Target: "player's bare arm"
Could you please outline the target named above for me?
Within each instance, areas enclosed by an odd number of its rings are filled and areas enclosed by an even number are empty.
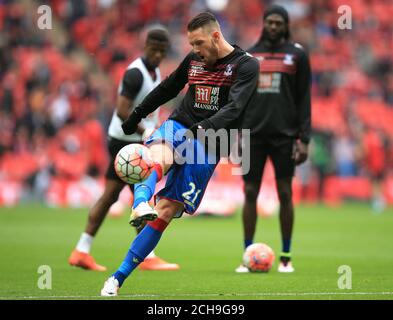
[[[127,97],[120,95],[119,95],[117,99],[117,103],[116,107],[117,111],[117,114],[122,121],[124,121],[127,119],[131,112],[134,108],[134,104],[132,100],[127,98]],[[144,128],[139,124],[136,129],[136,133],[140,134],[142,135],[144,131]]]

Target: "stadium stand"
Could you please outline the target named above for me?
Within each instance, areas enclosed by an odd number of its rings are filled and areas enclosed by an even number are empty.
[[[89,205],[94,197],[94,190],[100,186],[107,161],[105,141],[105,133],[114,105],[117,84],[128,63],[141,53],[143,34],[148,26],[159,23],[169,28],[172,36],[171,52],[163,65],[164,76],[169,73],[190,48],[184,35],[186,21],[197,12],[207,9],[205,1],[167,0],[156,1],[150,0],[127,1],[123,0],[77,0],[34,1],[34,8],[45,3],[52,8],[53,18],[66,34],[65,45],[59,47],[47,34],[57,30],[39,30],[36,25],[37,15],[25,1],[0,1],[0,205],[12,205],[21,201],[44,201],[52,205]],[[298,201],[324,201],[334,206],[344,199],[370,200],[373,196],[373,185],[381,182],[386,202],[393,204],[393,63],[393,26],[391,22],[393,7],[389,0],[334,0],[324,1],[299,0],[295,1],[278,1],[287,7],[290,13],[293,39],[303,44],[310,54],[313,72],[313,86],[312,119],[316,138],[312,141],[310,161],[298,170],[295,189]],[[246,49],[255,42],[260,32],[263,8],[273,1],[248,0],[230,0],[224,10],[216,13],[228,38]],[[224,185],[241,187],[235,178],[227,177],[228,166],[222,165],[210,187],[215,194]],[[352,30],[340,30],[337,26],[337,7],[347,4],[352,10]],[[272,201],[267,211],[275,209],[274,182],[265,193],[270,194],[273,200],[261,199],[261,203]],[[105,74],[105,78],[94,76],[98,71]],[[89,63],[80,63],[87,57]]]

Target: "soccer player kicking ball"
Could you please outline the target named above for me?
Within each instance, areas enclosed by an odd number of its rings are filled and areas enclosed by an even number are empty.
[[[257,60],[238,47],[230,45],[224,38],[216,18],[211,13],[201,13],[192,19],[187,26],[189,42],[193,49],[185,58],[174,72],[149,94],[124,123],[122,127],[127,134],[134,132],[139,122],[161,105],[178,95],[184,86],[188,83],[188,89],[184,98],[168,119],[146,142],[151,152],[152,157],[156,164],[154,171],[143,184],[149,185],[152,190],[162,175],[169,173],[165,187],[156,194],[156,203],[157,219],[149,222],[133,241],[125,258],[118,270],[109,277],[101,291],[101,296],[115,296],[125,280],[138,265],[157,244],[166,228],[174,217],[179,217],[184,213],[193,214],[201,201],[209,180],[219,160],[217,156],[215,163],[209,164],[208,159],[211,151],[216,156],[217,150],[209,151],[202,142],[196,139],[190,139],[184,133],[188,128],[194,133],[209,129],[213,130],[239,128],[244,110],[250,99],[254,96],[257,84],[259,68]],[[181,157],[180,144],[188,143],[197,152],[198,163],[176,161],[176,157]]]
[[[149,135],[158,125],[158,110],[140,124],[133,135],[125,135],[120,125],[129,117],[131,107],[140,103],[150,91],[154,89],[161,81],[159,66],[165,56],[169,46],[169,38],[167,30],[156,28],[148,31],[143,56],[135,60],[128,66],[120,83],[118,91],[117,107],[113,115],[108,131],[108,148],[111,158],[106,175],[106,182],[104,192],[89,212],[87,225],[69,259],[69,264],[89,270],[100,271],[106,271],[105,267],[98,264],[90,254],[92,243],[97,232],[106,216],[111,205],[116,202],[125,184],[116,174],[113,163],[117,153],[122,147],[131,143],[142,143],[144,136]],[[155,213],[148,203],[155,189],[146,191],[146,187],[137,185],[129,187],[134,194],[133,214],[146,215]],[[151,252],[145,262],[138,267],[144,270],[174,270],[179,269],[179,265],[164,261]],[[141,230],[145,223],[136,222],[132,224],[136,227],[137,233]]]
[[[300,45],[289,41],[288,12],[281,6],[273,5],[264,12],[264,30],[258,43],[248,51],[259,60],[260,68],[259,84],[257,91],[257,103],[249,106],[245,119],[244,126],[251,129],[250,168],[249,173],[243,176],[245,184],[245,203],[243,209],[244,248],[253,243],[257,217],[257,199],[262,179],[263,170],[267,157],[271,158],[274,167],[276,182],[280,205],[280,210],[279,214],[282,240],[282,249],[278,271],[289,273],[294,271],[291,259],[291,242],[294,219],[294,211],[292,197],[292,179],[294,174],[295,166],[304,162],[307,158],[311,127],[310,111],[311,107],[310,98],[311,74],[309,60],[304,50]],[[249,271],[245,266],[241,265],[235,271],[240,273]]]

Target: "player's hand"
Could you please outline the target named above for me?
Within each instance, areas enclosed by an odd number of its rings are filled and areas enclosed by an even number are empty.
[[[210,123],[209,121],[205,119],[195,124],[188,129],[193,133],[195,139],[197,139],[197,136],[198,130],[207,130],[211,128],[212,128]]]
[[[201,124],[197,123],[198,124],[194,124],[192,127],[191,126],[189,130],[192,132],[194,139],[197,139],[197,135],[198,129],[204,129]]]
[[[307,160],[308,156],[308,145],[305,143],[299,140],[295,142],[293,157],[296,165],[299,165],[303,163]]]
[[[219,146],[220,144],[218,138],[216,134],[210,135],[211,131],[212,128],[214,133],[215,132],[213,128],[209,127],[209,123],[207,123],[203,121],[193,125],[189,130],[191,131],[193,135],[193,139],[197,141],[203,146],[206,153],[216,155],[219,150]]]
[[[137,130],[138,125],[142,118],[140,114],[140,111],[137,107],[130,115],[127,120],[124,121],[122,125],[123,132],[128,135],[131,134],[135,133]]]

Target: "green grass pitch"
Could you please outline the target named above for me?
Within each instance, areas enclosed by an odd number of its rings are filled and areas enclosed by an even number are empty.
[[[164,300],[189,299],[341,299],[393,299],[393,209],[377,215],[371,213],[368,206],[360,204],[348,204],[342,207],[333,209],[322,206],[297,206],[293,245],[293,259],[296,270],[294,274],[281,274],[277,272],[277,258],[271,271],[266,274],[235,274],[234,269],[241,263],[242,247],[242,237],[240,213],[228,218],[205,216],[177,219],[167,229],[156,250],[157,254],[169,261],[181,264],[180,271],[135,271],[125,283],[116,299]],[[66,262],[85,225],[87,210],[79,209],[52,209],[37,205],[12,208],[0,208],[0,299],[100,299],[99,294],[105,279],[118,267],[126,253],[135,234],[134,230],[129,227],[127,214],[117,219],[108,218],[96,237],[92,252],[98,263],[108,266],[108,273],[92,272],[70,267]],[[264,242],[270,245],[278,257],[280,248],[278,216],[273,216],[267,219],[258,219],[256,242]],[[52,290],[38,289],[37,283],[41,274],[37,271],[40,265],[49,265],[52,271]],[[337,272],[341,265],[350,266],[352,273],[352,289],[338,289],[338,282],[341,275]]]

